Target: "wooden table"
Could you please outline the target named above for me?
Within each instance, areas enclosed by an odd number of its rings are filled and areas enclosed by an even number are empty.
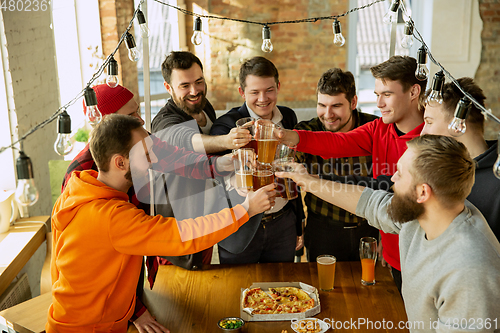
[[[46,223],[50,220],[50,216],[37,216],[33,217],[18,219],[13,226],[10,227],[8,231],[4,233],[0,233],[0,295],[4,292],[13,280],[35,252],[45,239],[46,231]]]
[[[316,263],[277,263],[275,264],[223,265],[205,266],[203,271],[189,271],[173,266],[160,266],[153,291],[145,288],[144,300],[148,308],[158,321],[173,332],[217,332],[217,323],[220,318],[240,315],[240,291],[255,282],[302,282],[318,287],[318,279]],[[395,328],[401,320],[405,323],[407,319],[402,299],[387,269],[378,265],[376,272],[376,284],[372,286],[361,286],[361,262],[338,262],[336,267],[335,290],[331,292],[320,292],[321,311],[315,318],[349,322],[349,326],[341,332],[358,332],[377,331],[363,327],[352,327],[351,323],[361,318],[375,322],[392,321]],[[293,333],[289,321],[282,322],[247,322],[244,332],[266,333],[280,333],[283,328]],[[389,329],[380,331],[398,331]]]

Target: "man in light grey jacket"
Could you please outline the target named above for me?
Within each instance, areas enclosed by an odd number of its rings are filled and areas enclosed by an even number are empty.
[[[465,199],[468,195],[474,182],[475,164],[464,145],[449,136],[424,135],[407,142],[408,149],[399,160],[396,173],[392,178],[394,185],[394,194],[362,187],[322,180],[309,176],[303,166],[296,164],[294,173],[276,173],[280,177],[290,177],[304,189],[322,199],[367,219],[370,224],[388,233],[400,234],[400,250],[403,280],[402,291],[409,322],[420,322],[420,327],[411,331],[464,332],[476,331],[491,332],[500,329],[500,245],[481,213]]]

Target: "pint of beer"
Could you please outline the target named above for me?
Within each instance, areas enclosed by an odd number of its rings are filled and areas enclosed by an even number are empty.
[[[263,169],[261,170],[254,170],[253,175],[253,187],[254,191],[258,190],[258,189],[274,182],[274,175],[272,170],[268,169]]]
[[[243,190],[251,190],[253,187],[253,167],[255,159],[255,154],[253,149],[243,149],[233,150],[233,155],[237,155],[237,159],[234,159],[235,176],[236,182],[236,187]]]
[[[290,200],[294,199],[298,197],[298,189],[297,185],[293,180],[289,178],[285,178],[275,177],[276,187],[277,196],[285,199]],[[288,164],[294,162],[293,158],[284,158],[280,159],[276,159],[273,163],[273,167],[275,172],[293,172],[293,168]]]
[[[336,258],[331,255],[321,255],[317,257],[317,265],[319,281],[319,289],[322,291],[330,291],[334,289],[334,285],[336,262]]]
[[[257,142],[257,150],[256,152],[258,161],[262,163],[270,164],[274,159],[278,142],[278,138],[276,134],[277,125],[270,123],[258,123],[255,128],[255,139]]]
[[[242,128],[247,129],[250,133],[252,137],[252,139],[249,143],[242,147],[243,148],[251,148],[255,150],[257,149],[256,142],[254,137],[255,133],[255,119],[252,117],[244,117],[246,118],[241,118],[236,121],[236,124],[237,128]]]
[[[364,285],[375,285],[375,265],[377,258],[377,240],[372,237],[364,237],[360,239],[359,251],[362,268],[362,274],[361,283]]]

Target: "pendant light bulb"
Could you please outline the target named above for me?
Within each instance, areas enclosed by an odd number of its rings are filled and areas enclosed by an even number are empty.
[[[191,42],[195,45],[200,45],[202,42],[202,31],[201,33],[202,27],[202,22],[200,17],[196,17],[193,28],[193,34],[191,38]]]
[[[263,52],[269,53],[273,51],[273,46],[271,40],[271,33],[270,29],[267,25],[263,27],[262,34],[263,42],[261,48]]]
[[[397,12],[400,4],[400,0],[393,0],[389,9],[383,18],[383,22],[388,25],[392,24],[393,22],[397,22]]]
[[[494,162],[493,171],[495,176],[499,179],[500,179],[500,133],[498,134],[497,143],[497,151],[498,157],[495,163]]]
[[[424,46],[423,46],[419,48],[417,58],[417,68],[415,74],[416,78],[421,81],[424,81],[428,79],[429,71],[426,65],[427,52],[426,51]]]
[[[406,22],[404,28],[404,35],[401,41],[401,46],[406,49],[410,49],[413,44],[413,26],[411,22]]]
[[[118,64],[114,57],[112,56],[108,64],[107,69],[107,74],[106,83],[110,88],[114,88],[119,85],[118,70]]]
[[[457,137],[463,135],[466,131],[466,120],[469,108],[470,108],[471,102],[468,98],[464,96],[458,103],[455,111],[454,118],[448,127],[449,132],[452,136]]]
[[[139,60],[141,55],[136,46],[134,38],[128,31],[125,38],[128,51],[128,55],[130,60],[136,62]]]
[[[102,119],[102,115],[97,106],[97,98],[95,92],[92,88],[86,88],[85,91],[84,96],[86,108],[85,116],[86,114],[86,119],[91,125],[95,125],[99,123]]]
[[[345,43],[345,39],[342,33],[340,22],[339,23],[336,17],[332,25],[334,36],[333,42],[335,46],[342,47]]]
[[[23,151],[20,151],[20,154],[16,161],[16,168],[18,179],[18,184],[15,193],[15,199],[20,205],[25,206],[31,206],[35,204],[39,198],[39,194],[34,182],[33,169],[31,161],[29,157],[25,155]]]
[[[142,38],[148,38],[150,34],[150,31],[147,25],[144,13],[140,10],[139,9],[137,13],[137,17],[139,24],[140,30],[140,34]]]
[[[426,100],[427,104],[434,107],[442,105],[443,100],[442,91],[443,86],[445,81],[445,76],[442,70],[441,70],[434,75],[431,93],[429,95]]]
[[[58,117],[58,135],[56,140],[54,144],[54,149],[56,153],[62,156],[69,154],[73,150],[73,146],[71,142],[71,119],[65,110]]]

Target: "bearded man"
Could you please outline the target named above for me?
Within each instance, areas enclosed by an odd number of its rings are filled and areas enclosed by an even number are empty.
[[[479,210],[466,200],[474,182],[475,164],[464,145],[451,137],[425,134],[406,143],[408,148],[397,163],[397,171],[393,176],[394,194],[357,185],[342,184],[315,178],[307,174],[305,168],[295,163],[295,173],[275,173],[279,177],[290,177],[305,190],[331,203],[368,220],[369,224],[388,233],[399,234],[402,280],[402,291],[409,322],[423,322],[425,332],[470,332],[474,331],[491,332],[499,328],[494,326],[484,327],[483,322],[498,322],[500,311],[500,288],[500,244]]]

